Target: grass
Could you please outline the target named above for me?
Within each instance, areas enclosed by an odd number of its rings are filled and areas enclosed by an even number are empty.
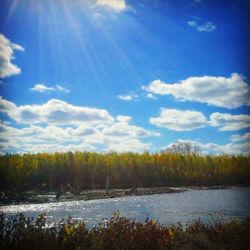
[[[203,224],[200,220],[184,226],[179,224],[167,226],[162,225],[155,221],[151,220],[147,220],[143,223],[128,218],[122,217],[116,212],[108,221],[104,221],[92,229],[88,229],[83,222],[73,221],[70,217],[62,220],[56,223],[49,223],[46,219],[45,214],[41,214],[37,219],[26,217],[22,214],[6,218],[3,213],[0,216],[0,250],[11,249],[75,249],[79,250],[84,249],[131,250],[163,249],[184,250],[195,249],[199,250],[206,249],[226,249],[239,250],[250,249],[250,219],[248,218],[242,221],[232,221],[227,223],[215,222],[211,224]]]

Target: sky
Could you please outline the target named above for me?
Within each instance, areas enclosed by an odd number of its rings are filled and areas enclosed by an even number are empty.
[[[250,72],[250,1],[246,0],[215,1],[211,0],[96,0],[0,0],[0,33],[0,153],[23,153],[77,151],[158,152],[167,148],[177,141],[193,143],[200,146],[203,153],[212,154],[250,154],[250,90],[249,86]]]

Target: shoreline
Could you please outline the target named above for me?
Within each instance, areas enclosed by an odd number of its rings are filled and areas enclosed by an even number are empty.
[[[48,203],[52,202],[73,201],[78,201],[82,200],[86,201],[90,200],[105,199],[122,197],[147,195],[164,194],[177,193],[189,191],[194,190],[208,190],[225,189],[229,189],[233,187],[241,187],[242,185],[229,186],[217,185],[212,186],[195,186],[173,187],[157,187],[143,188],[121,189],[111,189],[107,191],[105,189],[87,190],[83,191],[78,195],[73,194],[69,192],[64,194],[60,198],[56,199],[56,192],[39,192],[33,191],[27,192],[23,198],[18,200],[16,199],[6,199],[0,198],[0,206],[18,205],[29,204],[31,203],[36,204]]]

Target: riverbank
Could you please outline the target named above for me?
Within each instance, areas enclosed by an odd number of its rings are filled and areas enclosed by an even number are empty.
[[[0,246],[1,250],[14,249],[88,249],[92,250],[96,249],[109,250],[124,249],[137,250],[166,249],[179,250],[188,249],[192,250],[215,249],[240,249],[242,250],[249,249],[250,243],[249,233],[250,231],[250,219],[246,218],[245,220],[239,221],[234,220],[226,223],[215,222],[211,224],[204,224],[198,220],[184,226],[179,224],[175,225],[164,226],[153,220],[147,220],[144,222],[138,222],[133,219],[122,217],[117,213],[113,213],[113,216],[92,229],[88,229],[82,221],[72,221],[70,218],[56,223],[48,223],[45,215],[41,215],[35,220],[21,214],[10,218],[5,218],[3,214],[0,214]]]
[[[58,198],[56,192],[43,192],[31,191],[27,192],[19,199],[15,198],[11,198],[2,196],[0,200],[0,205],[2,206],[9,205],[37,203],[58,202],[66,201],[83,200],[89,200],[104,199],[121,197],[132,196],[137,196],[158,194],[175,193],[183,192],[191,190],[197,190],[220,189],[228,189],[232,186],[193,186],[189,187],[159,187],[143,188],[121,189],[113,189],[107,190],[103,189],[91,190],[85,190],[76,195],[69,192],[66,192]]]

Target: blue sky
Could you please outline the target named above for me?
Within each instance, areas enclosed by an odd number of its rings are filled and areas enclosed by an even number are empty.
[[[197,0],[175,1],[145,0],[134,1],[126,0],[46,0],[42,1],[30,0],[1,0],[0,5],[1,12],[0,21],[0,115],[1,119],[0,136],[0,153],[80,150],[107,151],[160,151],[178,140],[182,140],[197,143],[205,153],[216,153],[249,154],[250,146],[249,86],[250,72],[249,26],[250,1],[219,1]]]

